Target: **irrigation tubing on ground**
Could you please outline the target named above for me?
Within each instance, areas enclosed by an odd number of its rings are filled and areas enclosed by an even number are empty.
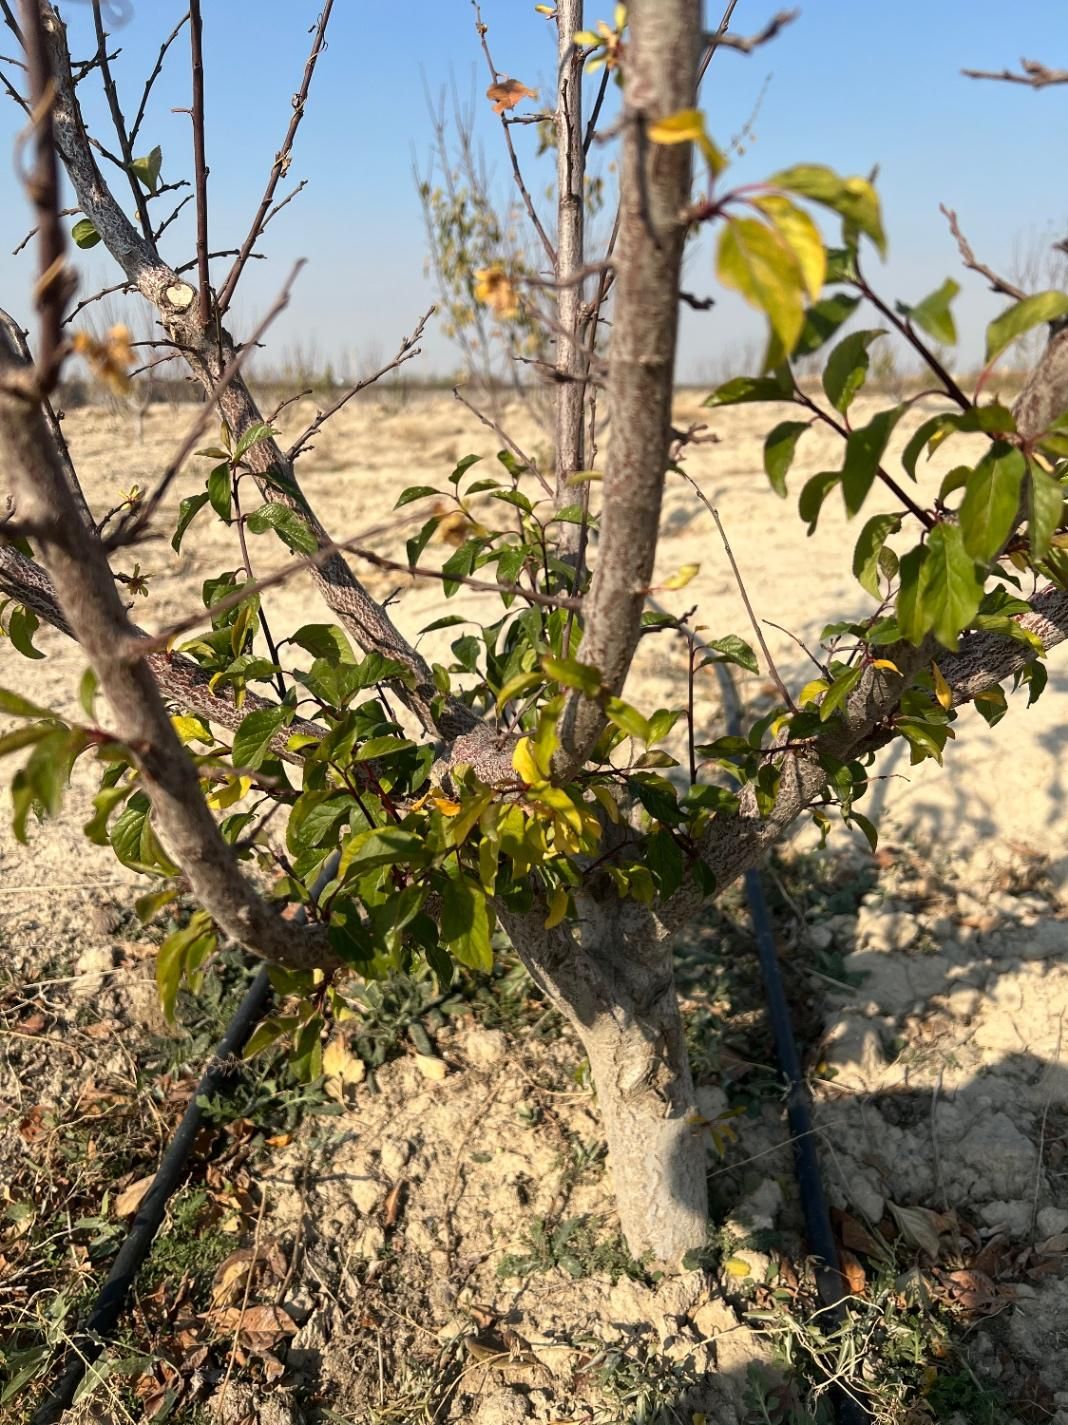
[[[70,1341],[60,1379],[32,1417],[32,1425],[55,1425],[72,1403],[84,1377],[106,1347],[108,1338],[121,1316],[137,1272],[148,1255],[163,1218],[168,1200],[185,1177],[188,1158],[203,1117],[199,1101],[218,1092],[233,1071],[235,1057],[239,1055],[270,1000],[271,989],[266,966],[257,972],[209,1062],[182,1119],[167,1148],[150,1187],[142,1201],[84,1327]]]
[[[779,1072],[785,1085],[787,1117],[793,1151],[795,1173],[808,1246],[815,1263],[817,1290],[830,1320],[838,1327],[847,1323],[845,1301],[850,1292],[841,1270],[823,1182],[809,1091],[805,1080],[779,964],[761,872],[754,868],[745,872],[744,885],[761,972]],[[743,736],[740,698],[729,669],[720,661],[714,665],[722,688],[727,729],[730,736]],[[839,1425],[869,1425],[870,1414],[861,1402],[839,1385],[834,1387],[834,1403]]]

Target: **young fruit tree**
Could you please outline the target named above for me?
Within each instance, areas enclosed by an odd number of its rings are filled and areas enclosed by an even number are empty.
[[[1005,684],[1042,691],[1045,653],[1068,634],[1063,480],[1068,470],[1068,294],[1014,292],[988,331],[984,369],[968,394],[939,355],[955,340],[952,280],[913,305],[885,300],[868,274],[886,239],[873,183],[806,162],[737,187],[699,108],[704,71],[773,38],[789,14],[751,38],[705,30],[699,0],[632,0],[604,21],[573,0],[534,7],[554,40],[555,101],[543,115],[528,87],[496,70],[478,6],[475,25],[530,242],[513,264],[505,236],[476,271],[449,260],[487,332],[522,320],[549,352],[520,375],[552,392],[552,462],[534,462],[501,430],[499,464],[469,457],[396,494],[399,510],[431,497],[452,507],[465,536],[442,563],[434,536],[443,514],[417,518],[402,562],[323,526],[300,483],[301,454],[354,390],[344,391],[287,447],[249,389],[245,364],[276,313],[298,289],[294,273],[260,327],[237,340],[228,326],[241,279],[278,210],[313,78],[324,57],[332,0],[324,0],[293,109],[245,238],[231,254],[211,248],[202,54],[211,50],[211,7],[189,5],[195,254],[167,256],[169,219],[160,219],[163,154],[120,104],[97,0],[95,53],[72,62],[66,26],[49,0],[0,5],[22,51],[20,158],[37,232],[32,344],[11,317],[0,324],[0,458],[10,497],[0,547],[5,630],[25,653],[41,620],[79,642],[87,663],[76,720],[3,690],[16,833],[25,839],[30,814],[56,814],[74,761],[96,760],[101,780],[87,834],[151,882],[140,913],[176,917],[157,958],[159,991],[169,1013],[181,983],[198,984],[223,940],[270,962],[279,1005],[250,1047],[287,1039],[298,1074],[319,1075],[322,1044],[354,978],[380,978],[422,956],[445,983],[457,964],[485,972],[502,937],[576,1032],[589,1059],[623,1231],[633,1254],[673,1266],[706,1241],[706,1153],[674,983],[672,939],[806,813],[825,826],[834,814],[876,839],[861,807],[876,753],[903,738],[914,762],[941,758],[969,701],[993,724],[1006,712]],[[705,404],[767,403],[767,477],[782,496],[796,446],[817,422],[841,434],[841,464],[804,485],[799,512],[811,530],[832,497],[859,519],[852,569],[871,604],[860,619],[829,608],[816,680],[792,689],[776,673],[777,704],[739,734],[699,743],[711,661],[758,669],[758,656],[715,609],[674,617],[651,602],[662,496],[698,433],[672,426],[679,302],[701,305],[680,280],[688,237],[712,229],[717,279],[766,315],[769,341],[761,371],[721,384]],[[134,359],[125,328],[92,336],[75,305],[71,242],[102,245],[203,393],[203,402],[154,486],[103,517],[87,505],[50,401],[73,353],[103,382],[123,387]],[[431,665],[359,578],[367,565],[495,597],[494,614],[452,644],[453,662]],[[127,603],[166,551],[159,538],[167,514],[174,551],[197,521],[219,520],[233,533],[234,565],[204,583],[202,605],[166,627],[136,627]],[[892,438],[913,397],[854,425],[851,413],[878,341],[904,341],[923,364],[936,407],[898,453]],[[626,700],[627,675],[641,638],[680,639],[689,673],[686,706],[639,709]],[[613,146],[618,204],[606,243],[592,251],[586,167],[594,144]],[[516,146],[525,104],[555,151],[555,215],[525,177]],[[996,364],[1017,338],[1046,323],[1050,339],[1011,405],[993,395]],[[981,455],[953,468],[930,503],[914,482],[919,461],[963,431],[982,437]],[[321,622],[278,628],[271,592],[289,578],[313,582],[325,608]],[[104,143],[86,128],[81,95],[102,83],[115,132]],[[256,578],[256,551],[278,538],[293,552],[282,572]],[[417,330],[387,370],[416,354]],[[685,568],[659,589],[681,589],[694,571]],[[797,374],[822,361],[821,383]]]

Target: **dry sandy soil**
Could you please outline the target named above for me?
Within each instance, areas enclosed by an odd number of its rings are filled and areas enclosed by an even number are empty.
[[[575,1043],[523,990],[514,1016],[472,1005],[455,1019],[426,1018],[445,1077],[430,1079],[409,1045],[346,1095],[343,1113],[309,1116],[242,1167],[255,1203],[230,1246],[254,1250],[260,1267],[251,1301],[283,1304],[286,1350],[238,1358],[224,1401],[217,1391],[230,1342],[184,1373],[173,1418],[248,1421],[684,1421],[796,1420],[788,1386],[762,1408],[748,1370],[788,1338],[745,1314],[754,1304],[789,1321],[801,1252],[790,1162],[740,905],[688,936],[686,1000],[706,1116],[741,1106],[734,1140],[710,1151],[715,1215],[710,1269],[660,1283],[628,1275],[614,1233],[597,1120]],[[918,1349],[930,1377],[905,1405],[879,1387],[879,1419],[1068,1421],[1068,1068],[1060,1062],[1068,989],[1068,848],[1063,800],[1065,670],[1056,651],[1045,696],[1029,710],[1019,698],[996,730],[965,709],[943,771],[888,755],[868,811],[883,831],[876,858],[841,831],[822,853],[802,830],[774,874],[783,896],[779,926],[813,1078],[828,1185],[872,1315],[871,1362]],[[14,1206],[45,1141],[85,1113],[84,1087],[134,1081],[139,1044],[161,1034],[146,944],[129,930],[136,879],[81,837],[91,778],[79,768],[61,820],[33,828],[25,848],[0,826],[0,1161]],[[759,615],[814,647],[822,625],[868,606],[850,571],[852,536],[833,500],[814,538],[768,487],[759,455],[766,408],[710,412],[681,395],[677,423],[706,418],[718,440],[692,448],[686,466],[720,510]],[[300,470],[311,500],[338,538],[386,524],[373,545],[396,558],[418,517],[398,523],[390,510],[405,485],[444,485],[456,459],[476,451],[492,462],[498,440],[449,397],[386,397],[354,404],[324,429]],[[162,469],[190,414],[156,407],[138,440],[127,416],[73,411],[64,426],[91,504],[100,513]],[[748,632],[738,592],[708,515],[681,480],[672,482],[665,505],[660,574],[699,562],[697,579],[663,601],[679,611],[696,603],[711,636]],[[152,592],[134,611],[142,626],[157,629],[194,606],[200,580],[237,562],[225,530],[204,518],[174,562],[164,542],[142,550]],[[82,659],[59,635],[41,632],[42,662],[0,651],[0,682],[59,709],[73,709]],[[684,689],[682,650],[663,635],[644,641],[627,696],[644,708],[677,704]],[[440,589],[369,570],[377,595],[398,591],[393,616],[411,634],[442,612]],[[304,573],[271,596],[275,628],[326,618]],[[790,485],[841,462],[834,438],[815,431],[804,437]],[[766,629],[781,674],[797,687],[810,666],[789,634]],[[145,1395],[117,1397],[106,1380],[94,1396],[104,1419],[150,1418]],[[699,688],[699,741],[722,731],[712,671]],[[944,1345],[923,1356],[940,1320],[959,1323],[950,1391]],[[522,410],[507,416],[514,437],[535,456],[544,443]],[[268,535],[253,547],[259,573],[288,557]],[[578,1243],[534,1241],[579,1217]],[[0,1304],[17,1224],[0,1237]],[[150,1173],[163,1135],[162,1119],[135,1173]],[[286,434],[304,428],[311,406],[284,412]],[[765,671],[742,687],[751,702],[767,697]],[[430,634],[420,646],[441,657],[452,634]],[[200,489],[203,473],[189,468],[174,496]],[[449,611],[491,607],[463,590]],[[869,1363],[856,1380],[890,1379],[894,1371]],[[263,1281],[271,1250],[278,1254],[273,1296]],[[43,1295],[18,1307],[39,1319],[49,1304]],[[879,1268],[879,1239],[890,1241],[892,1269]],[[11,1421],[27,1418],[26,1396],[7,1406]],[[156,1331],[176,1360],[178,1334]]]

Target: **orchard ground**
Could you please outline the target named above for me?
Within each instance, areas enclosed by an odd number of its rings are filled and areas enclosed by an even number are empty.
[[[655,1280],[626,1254],[613,1221],[597,1119],[576,1041],[507,957],[491,983],[464,982],[445,1002],[425,975],[373,992],[363,1017],[342,1026],[325,1086],[294,1086],[277,1060],[255,1066],[209,1127],[85,1418],[262,1421],[633,1421],[799,1421],[821,1372],[784,1121],[745,912],[736,888],[680,941],[680,975],[709,1146],[714,1208],[707,1260],[681,1278]],[[882,831],[878,853],[840,827],[822,850],[812,828],[800,827],[769,870],[785,973],[813,1081],[826,1178],[856,1295],[854,1325],[830,1353],[881,1421],[1068,1421],[1068,1059],[1061,1050],[1068,1000],[1068,862],[1059,699],[1068,671],[1053,651],[1049,695],[1029,709],[1022,694],[993,731],[968,707],[947,750],[952,777],[930,762],[910,769],[899,739],[862,807]],[[131,909],[145,885],[82,836],[93,780],[81,765],[59,821],[31,827],[28,847],[0,826],[0,1333],[8,1371],[38,1363],[19,1356],[91,1296],[241,984],[238,957],[228,956],[229,1001],[182,999],[177,1030],[162,1022],[151,977],[157,931],[140,931]],[[681,392],[674,423],[706,422],[713,440],[688,448],[685,466],[719,510],[780,673],[795,692],[816,673],[791,633],[814,650],[831,614],[871,608],[850,570],[854,534],[833,497],[810,539],[796,513],[796,493],[809,475],[842,463],[839,439],[818,429],[803,435],[784,504],[762,474],[761,437],[780,416],[759,405],[712,412]],[[492,464],[501,442],[449,395],[397,391],[354,402],[323,428],[299,470],[309,498],[336,539],[385,526],[366,543],[398,561],[434,500],[392,511],[405,486],[440,485],[469,452]],[[140,438],[126,413],[72,409],[64,425],[86,493],[99,516],[163,469],[191,414],[162,404],[148,409]],[[694,563],[701,571],[685,589],[656,597],[715,637],[752,634],[712,520],[684,481],[669,477],[657,582]],[[191,527],[177,561],[161,538],[136,551],[150,584],[133,617],[156,630],[197,606],[200,582],[234,560],[226,530],[207,518]],[[42,629],[40,662],[0,650],[0,684],[72,713],[84,663],[73,643]],[[408,635],[446,613],[485,609],[482,595],[356,566]],[[626,694],[643,711],[686,703],[685,644],[662,631],[643,639]],[[267,596],[275,631],[329,620],[304,572]],[[724,730],[714,670],[698,673],[697,742]],[[513,403],[502,423],[535,459],[547,448],[530,411]],[[268,534],[251,542],[258,575],[291,556]],[[447,663],[459,626],[421,639],[426,656]],[[764,667],[740,686],[749,707],[771,706]],[[0,1419],[25,1420],[34,1382],[0,1406]],[[315,410],[307,401],[282,412],[283,435],[301,431]],[[201,489],[208,462],[190,462],[172,500]],[[925,486],[963,457],[954,447],[922,473]],[[921,400],[896,434],[897,450],[928,411]],[[860,397],[854,424],[876,408]],[[448,553],[436,538],[423,562]]]

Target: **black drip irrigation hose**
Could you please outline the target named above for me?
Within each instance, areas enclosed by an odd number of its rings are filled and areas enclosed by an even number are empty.
[[[849,1321],[845,1302],[851,1292],[842,1273],[831,1223],[818,1153],[811,1099],[804,1076],[780,968],[763,881],[758,869],[749,869],[744,876],[744,884],[759,961],[778,1068],[786,1090],[786,1108],[806,1240],[814,1262],[817,1289],[828,1319],[838,1328]],[[723,693],[727,731],[730,736],[743,736],[741,700],[730,672],[722,662],[714,663]],[[869,1425],[871,1416],[863,1404],[841,1386],[835,1384],[832,1397],[839,1425]]]
[[[128,1234],[119,1251],[84,1327],[71,1340],[60,1379],[34,1414],[30,1425],[54,1425],[71,1405],[84,1377],[108,1345],[107,1338],[118,1322],[137,1273],[149,1253],[156,1234],[162,1222],[168,1200],[185,1177],[187,1161],[203,1117],[199,1101],[218,1092],[233,1071],[235,1057],[239,1055],[270,1000],[271,989],[266,966],[257,972],[201,1077],[195,1093],[164,1154],[151,1186],[139,1206]]]

